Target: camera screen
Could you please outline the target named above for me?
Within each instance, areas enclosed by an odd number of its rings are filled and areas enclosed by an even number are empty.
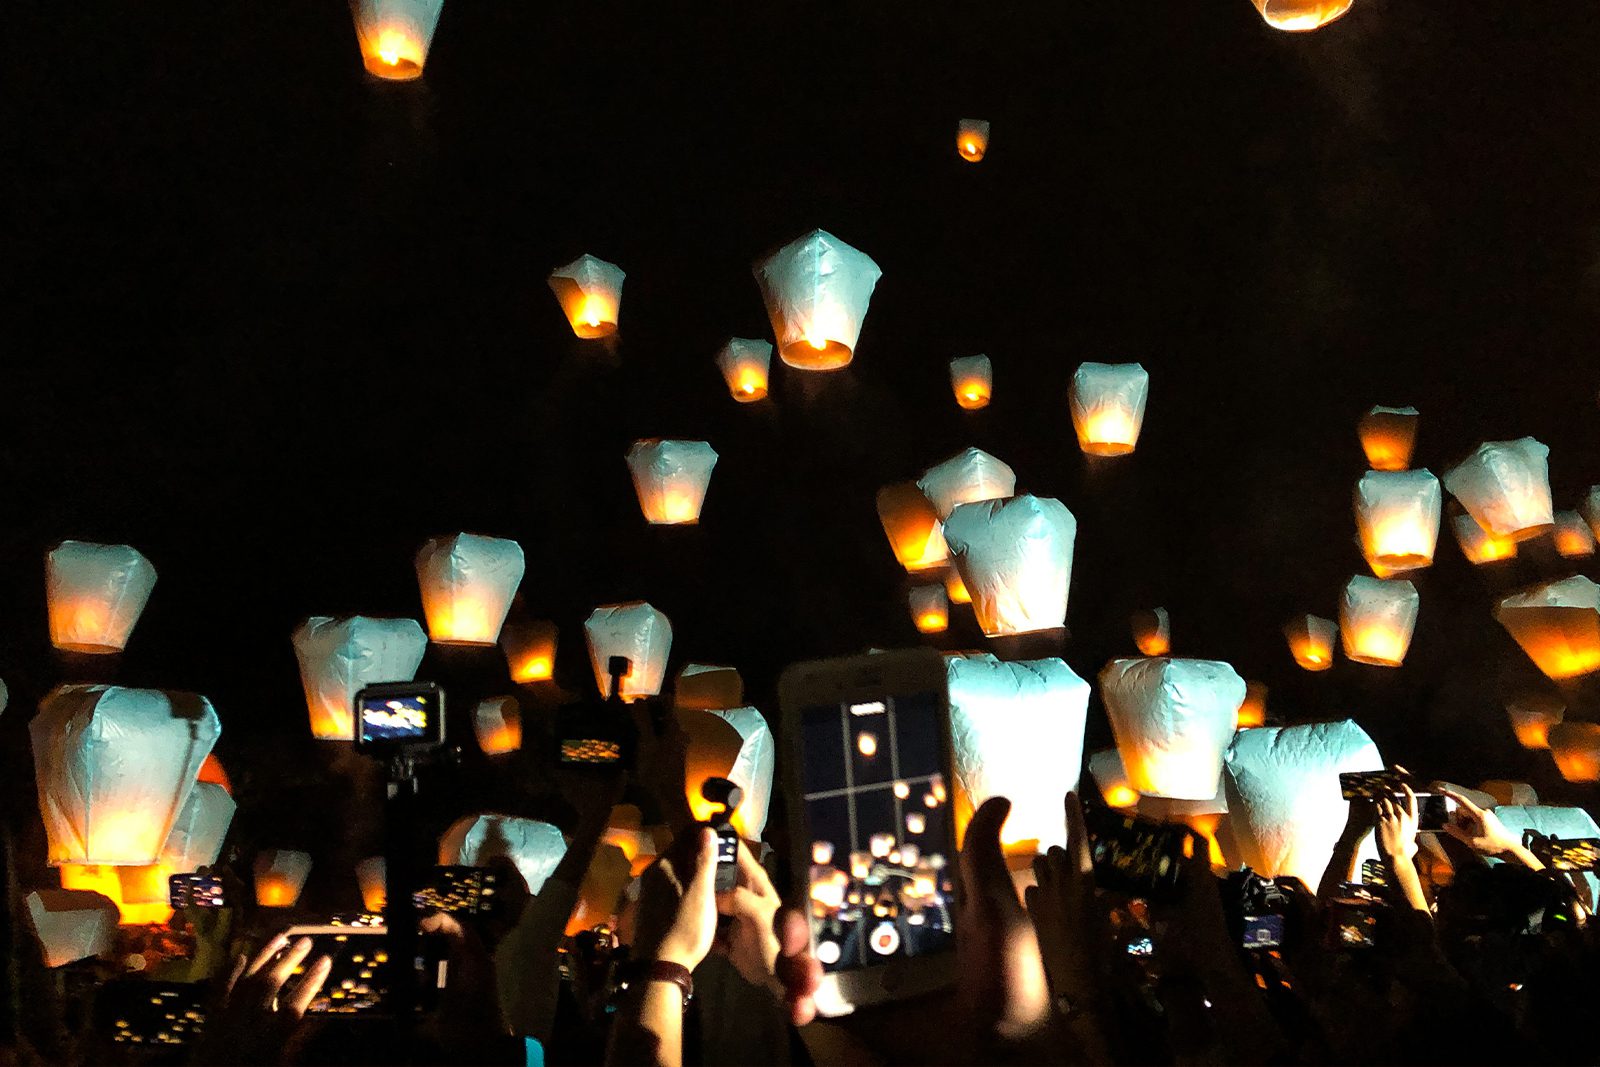
[[[429,694],[416,693],[360,698],[358,709],[362,741],[383,743],[427,740],[431,737],[434,711]]]
[[[929,693],[806,709],[802,715],[803,800],[811,842],[810,905],[815,954],[827,972],[845,971],[954,948],[953,822],[943,773],[939,696]]]
[[[453,914],[486,914],[492,912],[497,901],[498,878],[495,872],[481,867],[445,865],[436,867],[427,885],[414,892],[413,899],[415,907],[422,912],[441,911]]]
[[[173,908],[198,907],[218,908],[226,906],[224,889],[220,878],[211,875],[195,874],[177,874],[169,876],[169,903]]]
[[[1241,941],[1243,947],[1247,949],[1267,949],[1281,947],[1284,934],[1284,919],[1282,915],[1269,913],[1262,915],[1244,915],[1243,929]]]

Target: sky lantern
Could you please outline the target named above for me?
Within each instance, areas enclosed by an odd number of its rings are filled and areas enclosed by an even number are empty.
[[[1516,540],[1509,537],[1496,537],[1481,527],[1470,514],[1462,513],[1452,516],[1451,524],[1462,553],[1468,561],[1474,564],[1484,564],[1515,558],[1518,550]]]
[[[507,659],[511,679],[520,684],[531,684],[550,680],[553,676],[558,630],[554,623],[544,620],[508,621],[501,629],[501,645]]]
[[[753,706],[721,710],[703,711],[679,708],[675,713],[678,724],[687,736],[684,788],[689,807],[696,820],[707,820],[718,811],[700,792],[707,777],[727,778],[743,791],[743,799],[730,822],[747,841],[759,840],[767,822],[776,763],[776,741],[764,717]]]
[[[1576,511],[1560,511],[1555,514],[1554,519],[1553,539],[1556,550],[1563,558],[1587,558],[1596,552],[1596,539],[1584,517]]]
[[[1167,654],[1171,649],[1169,612],[1163,607],[1136,610],[1131,616],[1131,629],[1136,647],[1144,656],[1161,656]]]
[[[981,161],[985,156],[989,142],[991,125],[987,120],[962,118],[958,121],[957,140],[958,153],[966,162],[975,163]]]
[[[631,862],[623,850],[615,845],[602,841],[596,846],[578,889],[573,909],[567,920],[565,934],[570,937],[599,926],[613,924],[624,891],[633,877]]]
[[[1491,536],[1519,541],[1538,536],[1554,523],[1551,493],[1548,477],[1548,447],[1529,436],[1515,441],[1486,442],[1444,476],[1444,486]]]
[[[1533,661],[1547,676],[1558,681],[1585,675],[1600,669],[1600,587],[1583,575],[1544,584],[1501,600],[1495,616]]]
[[[1064,626],[1067,608],[1076,531],[1076,518],[1059,500],[1023,495],[1004,500],[990,500],[958,506],[947,521],[944,533],[983,632],[990,637],[1020,634]]]
[[[256,901],[260,907],[293,908],[298,903],[313,864],[311,855],[303,851],[283,849],[266,849],[256,855],[253,867]]]
[[[439,841],[438,864],[450,866],[488,866],[492,860],[502,859],[510,862],[517,868],[531,894],[538,894],[567,851],[567,842],[560,829],[550,823],[520,817],[490,813],[480,813],[461,817],[447,829]]]
[[[1252,0],[1267,25],[1278,30],[1290,32],[1305,32],[1319,29],[1343,15],[1350,9],[1354,0]]]
[[[1375,406],[1362,417],[1358,424],[1358,436],[1370,467],[1377,471],[1401,471],[1409,468],[1418,430],[1419,412],[1413,407],[1393,407]]]
[[[904,482],[884,487],[878,491],[876,500],[880,521],[898,562],[908,571],[917,571],[941,565],[948,557],[940,516],[934,506],[914,482]]]
[[[1359,575],[1352,577],[1345,588],[1341,604],[1340,627],[1344,652],[1347,658],[1357,662],[1386,667],[1399,667],[1403,662],[1411,641],[1420,607],[1420,597],[1412,583],[1405,580],[1386,580]]]
[[[971,597],[962,581],[958,570],[952,568],[945,571],[944,580],[947,596],[951,604],[971,604]]]
[[[369,684],[412,680],[426,652],[427,640],[420,625],[413,619],[375,618],[357,615],[340,618],[312,615],[295,630],[292,641],[299,664],[313,736],[323,740],[353,740],[353,706],[356,693]]]
[[[116,903],[95,891],[47,890],[29,892],[26,899],[29,920],[39,943],[45,966],[51,968],[63,966],[80,959],[108,956],[114,947],[119,919]]]
[[[384,80],[409,81],[421,76],[442,9],[444,0],[355,0],[351,5],[364,66],[369,73]]]
[[[1595,537],[1600,540],[1600,484],[1590,488],[1583,507],[1583,513]]]
[[[724,377],[731,396],[740,403],[750,403],[763,399],[768,395],[770,363],[773,346],[764,340],[731,337],[716,354],[716,363]]]
[[[643,439],[633,442],[626,457],[644,518],[651,524],[662,525],[697,524],[713,470],[719,457],[709,444],[703,441],[656,439]]]
[[[47,833],[49,864],[155,864],[202,765],[221,731],[217,715],[207,698],[192,694],[99,685],[69,685],[57,687],[41,702],[39,714],[29,723],[41,812]]]
[[[660,695],[672,642],[672,626],[667,616],[642,600],[597,607],[585,622],[585,633],[598,690],[603,698],[609,698],[611,685],[609,663],[610,657],[621,656],[629,660],[629,668],[622,678],[622,700],[629,701]]]
[[[1565,706],[1561,701],[1547,694],[1529,693],[1507,704],[1508,718],[1518,742],[1527,749],[1546,749],[1550,747],[1548,736],[1549,730],[1564,720]]]
[[[1478,790],[1488,794],[1494,799],[1497,805],[1524,806],[1533,806],[1538,804],[1538,794],[1532,785],[1524,782],[1502,779],[1489,779],[1479,783]]]
[[[1569,782],[1582,783],[1600,782],[1600,724],[1585,722],[1562,722],[1550,727],[1549,734],[1550,751],[1563,778]]]
[[[882,271],[870,257],[825,231],[818,228],[762,258],[752,268],[763,295],[781,358],[786,365],[803,370],[831,370],[847,366],[852,360],[873,291]]]
[[[382,914],[386,904],[386,858],[380,855],[365,858],[355,865],[355,872],[365,911],[372,914]]]
[[[1359,480],[1353,497],[1360,544],[1368,563],[1389,574],[1431,566],[1437,541],[1442,507],[1442,496],[1439,482],[1429,470],[1368,471]]]
[[[1310,614],[1297,616],[1289,621],[1284,628],[1285,635],[1291,654],[1299,666],[1308,671],[1324,671],[1330,669],[1334,662],[1334,641],[1338,631],[1336,623],[1330,619]]]
[[[608,337],[617,331],[625,272],[618,266],[585,253],[570,263],[555,269],[548,278],[548,283],[577,337],[584,339]]]
[[[908,593],[908,604],[913,622],[919,632],[926,634],[943,632],[948,628],[949,614],[948,596],[942,583],[913,586]]]
[[[1267,708],[1268,686],[1258,681],[1247,681],[1246,686],[1246,695],[1236,715],[1236,729],[1244,729],[1259,727],[1265,724]]]
[[[1015,472],[1001,460],[977,448],[971,447],[928,469],[917,481],[917,486],[932,504],[941,520],[948,519],[955,508],[962,504],[1006,498],[1014,495],[1016,482]]]
[[[163,869],[158,865],[129,866],[61,864],[57,869],[62,890],[93,892],[102,895],[115,906],[118,925],[133,926],[164,923],[171,919],[172,912],[163,882],[158,897],[154,887]]]
[[[1227,662],[1178,658],[1131,658],[1113,660],[1099,673],[1100,689],[1117,747],[1133,788],[1143,794],[1176,799],[1203,800],[1216,796],[1224,751],[1235,731],[1237,712],[1246,695],[1246,683]]]
[[[193,872],[217,862],[237,807],[233,798],[222,786],[213,783],[197,782],[191,790],[162,848],[160,862],[169,874]],[[164,885],[161,899],[166,900]]]
[[[1079,366],[1074,375],[1068,401],[1082,452],[1098,456],[1121,456],[1134,452],[1141,431],[1149,388],[1149,375],[1140,363],[1110,364],[1087,362]]]
[[[65,651],[96,654],[121,653],[145,606],[158,577],[151,562],[134,548],[124,545],[107,545],[67,540],[50,549],[46,558],[46,587],[51,645]]]
[[[987,355],[978,355],[953,358],[949,365],[952,387],[958,405],[965,410],[976,410],[986,407],[990,402],[993,386],[992,363]]]
[[[523,550],[516,541],[461,532],[453,536],[431,539],[420,548],[416,558],[416,569],[430,640],[442,644],[495,645],[526,566]]]
[[[1111,808],[1126,809],[1135,807],[1140,802],[1140,794],[1133,786],[1117,749],[1112,748],[1092,753],[1088,760],[1088,768],[1105,803]]]
[[[523,734],[520,706],[514,696],[499,696],[485,699],[478,704],[474,714],[474,730],[481,751],[487,755],[497,755],[520,750],[522,746]]]
[[[673,702],[676,709],[723,710],[742,706],[744,702],[744,682],[738,670],[732,666],[689,663],[680,669],[674,684]]]

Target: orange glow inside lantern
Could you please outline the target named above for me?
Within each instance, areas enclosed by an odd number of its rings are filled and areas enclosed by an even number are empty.
[[[1218,832],[1223,815],[1218,813],[1206,814],[1193,814],[1180,817],[1178,821],[1186,825],[1206,841],[1207,845],[1209,861],[1214,868],[1230,867],[1218,839]]]
[[[1267,25],[1278,30],[1290,32],[1305,32],[1318,29],[1344,15],[1352,6],[1353,0],[1252,0]]]
[[[579,888],[574,908],[568,919],[565,934],[570,937],[613,921],[623,891],[632,877],[632,863],[621,848],[602,842],[595,850]]]
[[[258,906],[267,907],[293,907],[298,901],[300,889],[286,878],[277,874],[256,880],[256,894]]]
[[[914,623],[918,631],[925,634],[942,632],[948,628],[948,598],[943,585],[914,586],[908,593],[908,603]]]
[[[1246,696],[1237,712],[1236,729],[1243,729],[1259,727],[1265,724],[1266,717],[1268,688],[1265,684],[1250,680],[1246,686]]]
[[[306,853],[287,850],[270,850],[257,854],[253,868],[257,906],[291,908],[297,904],[312,866],[311,857]]]
[[[91,654],[112,654],[122,652],[148,601],[157,576],[149,560],[132,547],[65,540],[46,553],[45,570],[48,624],[52,646],[63,651]]]
[[[1558,554],[1565,558],[1583,558],[1593,555],[1596,550],[1596,540],[1585,519],[1579,513],[1572,511],[1564,511],[1556,514],[1553,530],[1553,541]]]
[[[556,269],[548,278],[548,283],[575,335],[583,339],[603,338],[616,333],[625,274],[618,266],[585,253],[570,263]]]
[[[523,731],[519,705],[515,699],[509,696],[484,700],[476,711],[474,724],[476,737],[481,751],[486,755],[498,755],[520,750],[523,742]]]
[[[364,64],[368,72],[387,80],[411,80],[420,77],[424,63],[423,50],[418,42],[402,29],[384,28],[379,31],[376,42],[364,57]]]
[[[1074,427],[1082,451],[1089,455],[1113,457],[1126,455],[1135,451],[1145,412],[1149,381],[1149,375],[1140,364],[1107,364],[1087,362],[1079,367],[1073,378],[1069,400]]]
[[[1564,720],[1565,707],[1559,700],[1540,694],[1530,694],[1508,704],[1507,713],[1516,739],[1523,747],[1531,749],[1549,749],[1549,730]]]
[[[202,764],[197,778],[199,782],[210,783],[219,785],[232,796],[231,782],[223,766],[212,752],[206,758]]]
[[[1363,555],[1379,577],[1431,565],[1436,546],[1443,493],[1436,478],[1428,470],[1382,471],[1372,470],[1363,475],[1354,492],[1354,508]]]
[[[945,587],[949,602],[953,604],[971,604],[971,596],[960,576],[958,571],[952,569],[945,574]]]
[[[1566,680],[1600,670],[1600,588],[1584,576],[1576,576],[1502,599],[1495,616],[1540,670],[1553,680]]]
[[[1470,515],[1463,513],[1452,517],[1452,527],[1464,557],[1473,564],[1482,564],[1515,558],[1517,554],[1517,540],[1509,537],[1497,537],[1485,530]]]
[[[1307,615],[1291,621],[1285,628],[1285,635],[1291,655],[1299,666],[1308,671],[1323,671],[1331,668],[1334,661],[1334,639],[1338,628],[1332,620],[1317,616]]]
[[[554,623],[542,620],[507,624],[502,631],[501,644],[507,658],[511,679],[520,684],[530,684],[552,679],[558,632]]]
[[[1169,653],[1171,648],[1169,615],[1165,608],[1158,607],[1151,609],[1142,609],[1134,613],[1131,619],[1131,627],[1135,643],[1140,652],[1146,656],[1163,656]]]
[[[965,410],[976,410],[986,407],[990,401],[992,392],[992,364],[986,354],[952,359],[949,365],[952,387],[958,405]]]
[[[988,147],[991,125],[987,120],[973,119],[961,119],[958,124],[957,143],[958,153],[965,161],[975,163],[983,159]]]
[[[1358,435],[1370,468],[1380,471],[1400,471],[1409,467],[1416,440],[1418,424],[1418,411],[1409,407],[1394,408],[1377,406],[1362,417],[1358,425]]]
[[[166,877],[171,871],[160,865],[137,867],[122,867],[103,865],[63,864],[57,867],[62,889],[94,891],[105,896],[118,906],[119,924],[127,926],[167,923],[174,911],[168,902]],[[136,896],[154,898],[141,900],[125,899],[125,885]],[[159,882],[159,894],[151,894],[150,886]]]
[[[937,511],[914,482],[906,482],[884,487],[877,493],[877,509],[883,528],[898,562],[908,571],[919,571],[945,563],[948,558],[948,550]]]
[[[363,860],[356,864],[355,871],[364,909],[371,914],[382,914],[386,905],[386,861],[384,857],[374,856]]]
[[[1561,776],[1569,782],[1582,783],[1600,782],[1600,724],[1582,722],[1565,722],[1551,727],[1549,736],[1551,752]]]
[[[733,337],[717,354],[716,359],[732,398],[741,403],[752,403],[765,398],[768,394],[772,346],[764,341]]]

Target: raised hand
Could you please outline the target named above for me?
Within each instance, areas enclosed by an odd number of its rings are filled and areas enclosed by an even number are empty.
[[[1000,832],[1012,805],[1003,797],[991,797],[977,810],[968,826],[958,864],[963,889],[959,922],[960,989],[980,1040],[987,1035],[1015,1041],[1033,1034],[1044,1026],[1050,1015],[1049,989],[1034,924],[1028,919],[1008,869],[1000,842]]]
[[[314,946],[309,937],[290,942],[286,934],[276,935],[253,958],[241,953],[235,963],[218,1006],[209,1017],[199,1062],[252,1065],[284,1062],[300,1030],[305,1013],[328,977],[333,961],[324,955],[296,975]]]
[[[1410,860],[1417,853],[1418,813],[1418,803],[1414,792],[1409,785],[1402,784],[1403,797],[1382,797],[1375,802],[1377,843],[1381,854],[1388,862],[1401,855]]]

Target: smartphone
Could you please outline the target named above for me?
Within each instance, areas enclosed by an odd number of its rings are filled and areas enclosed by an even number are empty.
[[[1381,860],[1373,859],[1364,860],[1361,867],[1361,885],[1372,887],[1385,887],[1388,883],[1388,870],[1386,866]]]
[[[1407,775],[1388,770],[1377,771],[1341,772],[1339,776],[1342,797],[1347,800],[1358,799],[1373,800],[1403,796],[1404,786],[1409,785],[1416,791],[1420,786]]]
[[[355,739],[357,749],[381,750],[438,748],[443,745],[445,738],[445,711],[443,690],[434,682],[404,682],[366,686],[356,694],[354,703]]]
[[[1333,948],[1362,949],[1375,947],[1378,943],[1378,927],[1379,915],[1385,905],[1373,895],[1370,888],[1357,883],[1342,883],[1337,897],[1328,902],[1329,939]]]
[[[1244,915],[1241,946],[1247,950],[1279,948],[1282,944],[1284,935],[1284,916],[1280,914],[1268,913],[1259,915]]]
[[[1156,901],[1169,900],[1175,897],[1185,857],[1193,855],[1195,844],[1193,832],[1184,826],[1151,821],[1124,814],[1117,810],[1094,806],[1085,810],[1085,820],[1096,883],[1102,888]]]
[[[950,802],[951,752],[944,659],[930,648],[791,665],[779,685],[787,760],[783,759],[793,847],[791,871],[807,880],[813,952],[825,970],[817,1004],[825,1015],[842,1015],[862,1005],[916,996],[952,984],[956,976],[955,821]]]
[[[440,911],[462,916],[485,916],[495,913],[501,897],[496,871],[481,867],[441,865],[433,868],[426,885],[413,893],[414,907],[420,912]]]
[[[222,880],[214,875],[194,873],[169,875],[169,904],[176,909],[191,907],[220,908],[228,906]]]
[[[201,1036],[205,1023],[206,984],[158,982],[131,978],[112,979],[101,987],[95,1001],[95,1018],[98,1032],[114,1044],[159,1047],[186,1046]]]
[[[1596,870],[1600,865],[1600,839],[1567,839],[1551,838],[1529,831],[1524,834],[1525,844],[1541,862],[1551,869],[1560,872],[1587,872]]]
[[[1418,804],[1418,832],[1435,833],[1443,831],[1449,823],[1456,808],[1456,803],[1453,798],[1443,794],[1433,793],[1420,793],[1416,794]]]
[[[385,927],[335,926],[293,926],[285,932],[291,944],[301,937],[310,938],[314,945],[294,974],[301,974],[323,955],[332,960],[332,967],[324,984],[307,1009],[308,1014],[378,1016],[389,1014],[388,997],[390,966]],[[418,942],[418,954],[413,963],[417,973],[418,1011],[433,1007],[446,982],[445,951],[436,938],[423,936]]]

